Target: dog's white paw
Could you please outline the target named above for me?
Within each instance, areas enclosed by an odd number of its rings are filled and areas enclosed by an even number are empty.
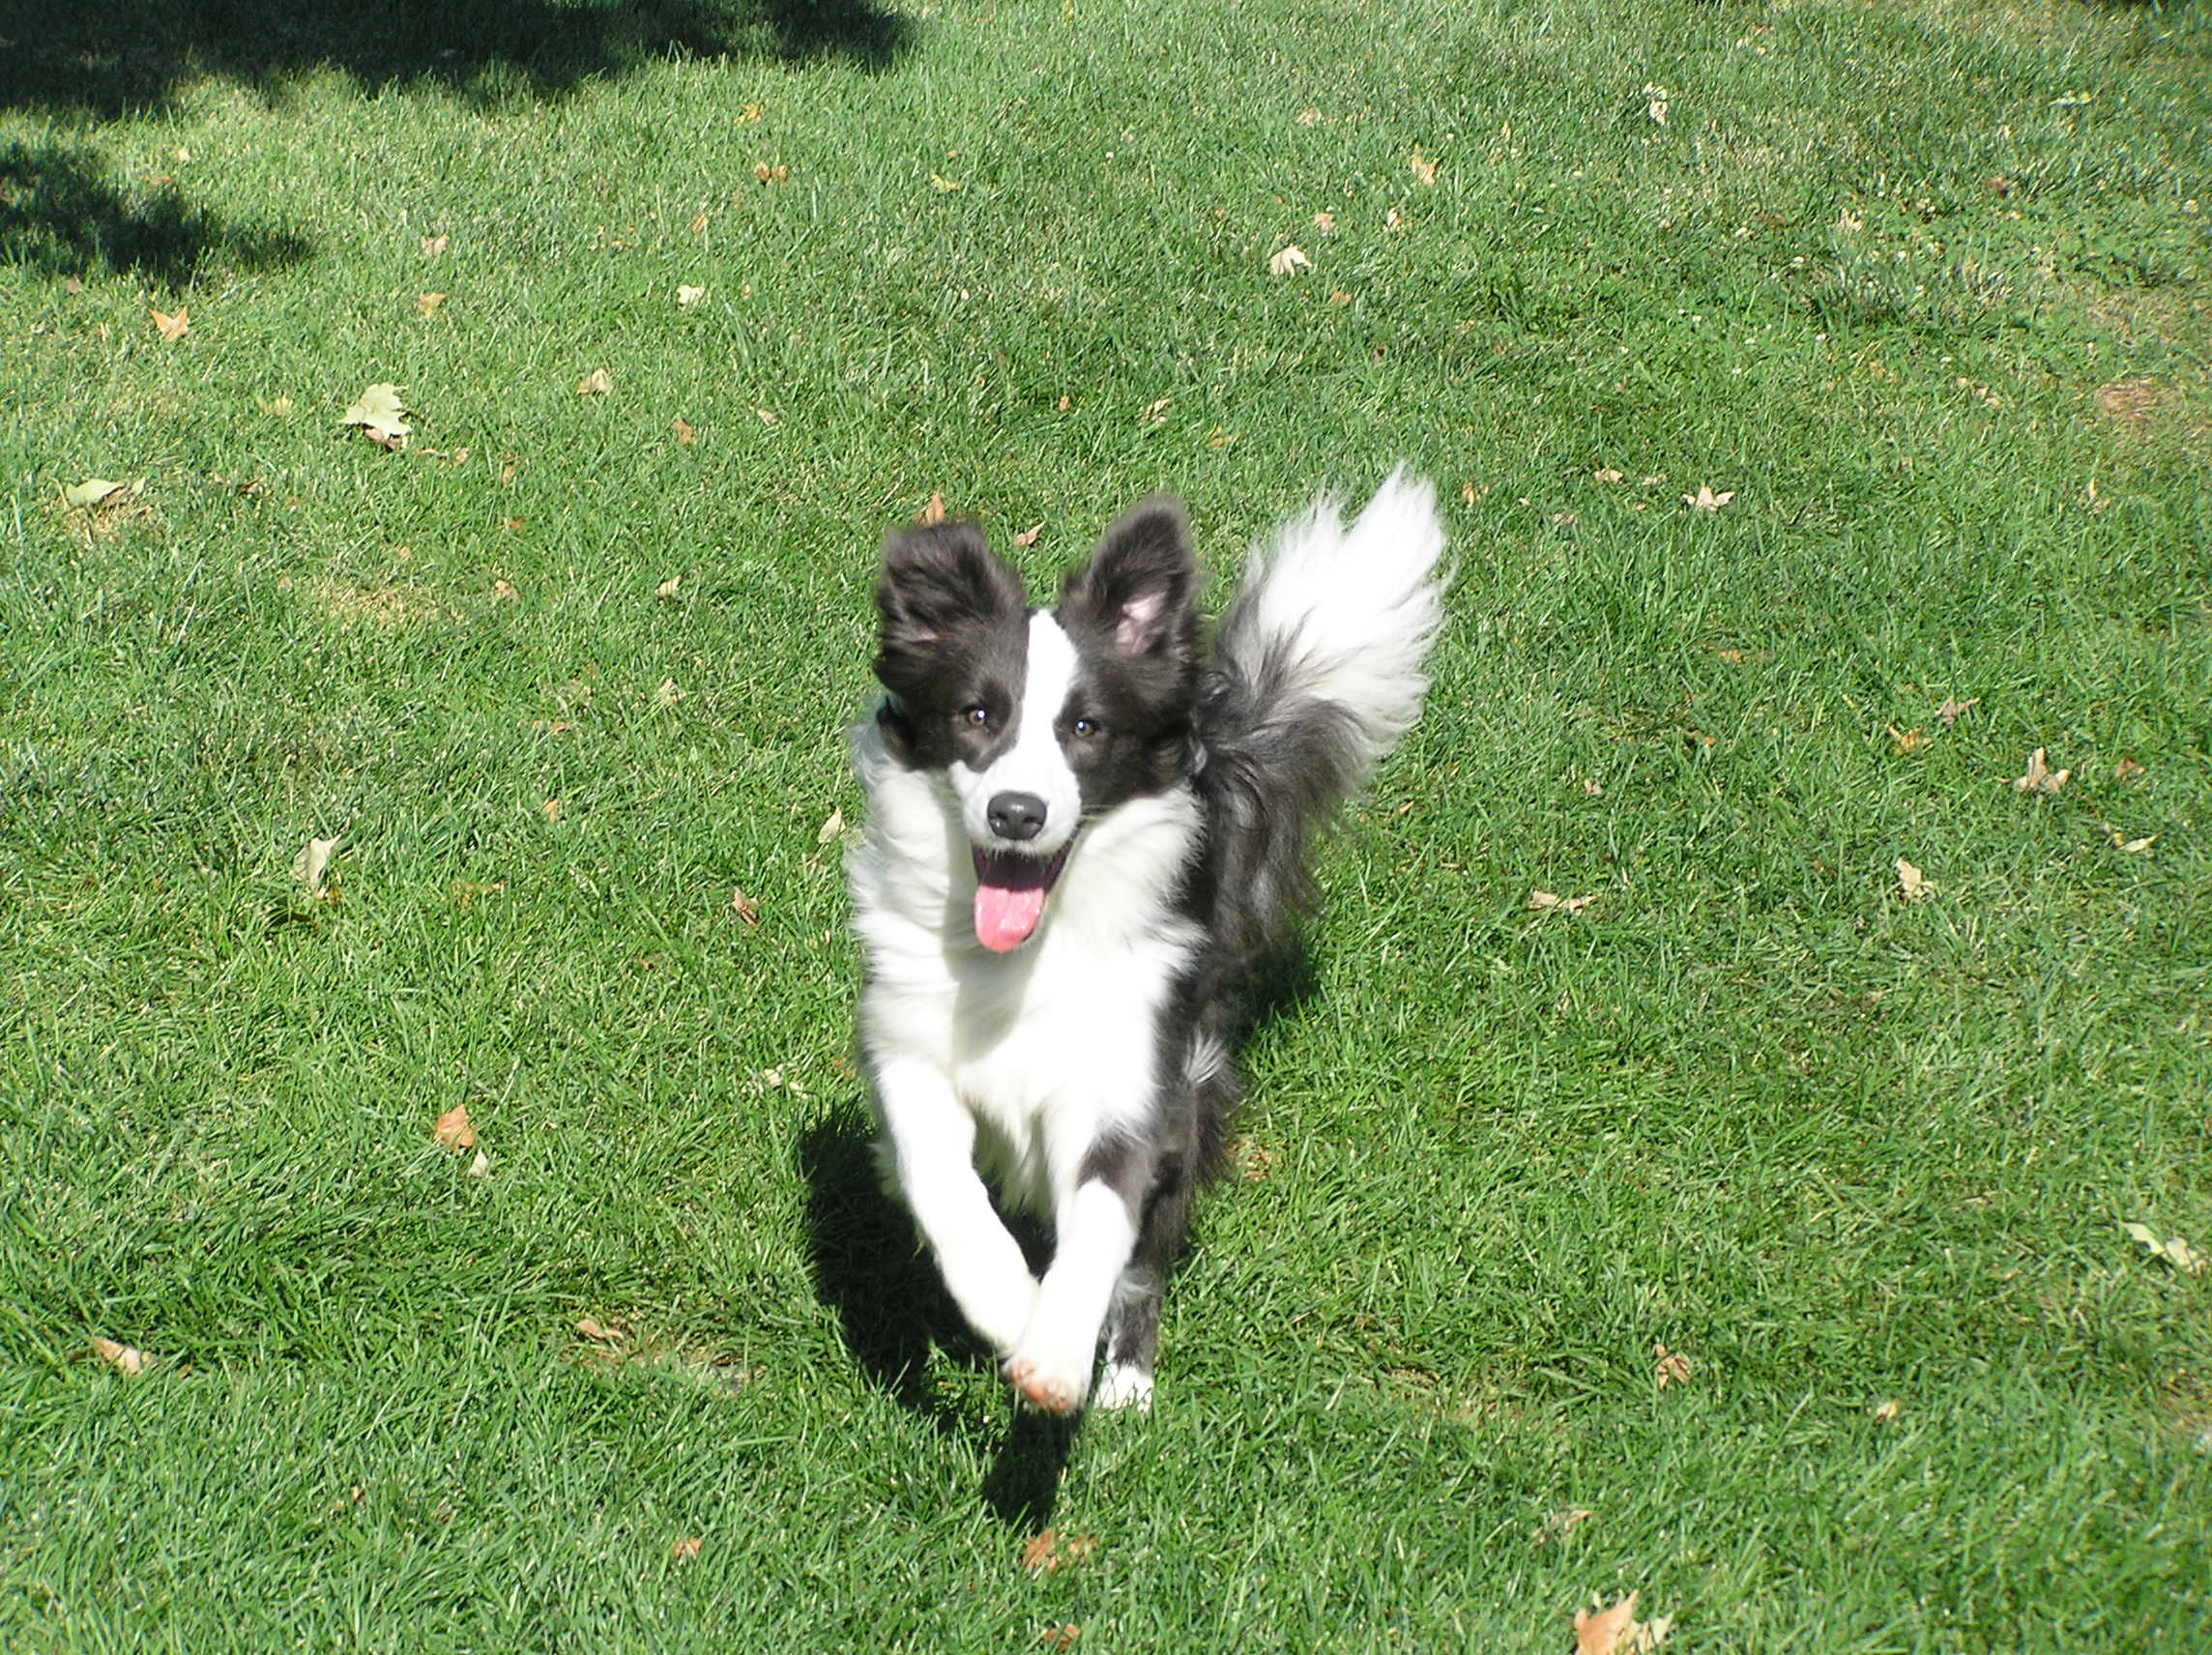
[[[1091,1405],[1097,1409],[1132,1409],[1138,1412],[1149,1412],[1151,1404],[1153,1385],[1152,1377],[1149,1372],[1131,1365],[1108,1364],[1101,1373]]]
[[[1070,1413],[1083,1404],[1090,1369],[1090,1353],[1032,1347],[1017,1350],[1003,1366],[1005,1378],[1032,1407],[1057,1414]]]

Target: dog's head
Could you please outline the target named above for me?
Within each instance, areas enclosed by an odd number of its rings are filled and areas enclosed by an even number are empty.
[[[975,523],[954,522],[908,528],[888,536],[876,595],[882,633],[874,670],[888,694],[877,716],[889,751],[904,766],[944,771],[959,803],[978,880],[975,915],[977,941],[997,952],[1014,949],[1033,933],[1085,825],[1133,798],[1172,786],[1183,762],[1198,677],[1196,598],[1199,582],[1180,508],[1156,498],[1136,505],[1109,529],[1087,564],[1064,578],[1056,609],[1031,610],[1018,573],[990,552]]]

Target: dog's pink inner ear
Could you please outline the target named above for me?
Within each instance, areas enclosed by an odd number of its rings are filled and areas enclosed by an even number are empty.
[[[1125,657],[1147,653],[1159,639],[1167,605],[1167,593],[1156,589],[1135,594],[1122,605],[1116,632],[1116,649]]]

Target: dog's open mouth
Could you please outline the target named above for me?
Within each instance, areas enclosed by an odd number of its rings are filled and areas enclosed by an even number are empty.
[[[1013,853],[972,850],[977,884],[974,908],[975,930],[979,944],[994,952],[1006,952],[1028,940],[1038,924],[1046,897],[1061,875],[1075,839],[1071,838],[1053,855],[1041,857]]]

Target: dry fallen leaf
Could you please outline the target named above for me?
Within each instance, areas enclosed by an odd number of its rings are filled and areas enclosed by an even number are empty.
[[[476,1179],[481,1179],[489,1176],[491,1166],[487,1154],[480,1148],[471,1163],[464,1171],[464,1176]]]
[[[1886,1424],[1895,1422],[1902,1414],[1902,1403],[1896,1399],[1886,1399],[1872,1409],[1873,1416],[1877,1422]]]
[[[1272,276],[1281,276],[1294,275],[1299,271],[1311,268],[1311,260],[1295,245],[1288,245],[1273,254],[1268,261],[1268,271]]]
[[[673,1560],[680,1563],[694,1560],[699,1554],[702,1542],[698,1537],[684,1537],[674,1542],[671,1549]]]
[[[695,428],[681,417],[675,417],[671,422],[671,428],[680,446],[692,446],[696,438]]]
[[[1714,511],[1728,506],[1734,497],[1733,491],[1714,492],[1708,484],[1702,484],[1695,495],[1686,494],[1681,497],[1683,505],[1693,509]]]
[[[586,1339],[605,1343],[619,1342],[622,1336],[620,1329],[604,1326],[592,1318],[586,1317],[577,1320],[574,1324],[575,1331]]]
[[[941,492],[933,492],[928,501],[924,506],[917,521],[923,525],[931,525],[943,522],[946,514],[946,508]]]
[[[519,599],[519,590],[509,581],[504,577],[497,577],[492,586],[491,595],[495,602],[513,602]]]
[[[2046,748],[2038,747],[2029,755],[2023,775],[2013,779],[2016,791],[2054,795],[2064,787],[2071,774],[2070,769],[2062,769],[2054,772],[2049,769],[2046,760]]]
[[[1530,1535],[1531,1542],[1540,1545],[1562,1538],[1583,1523],[1590,1519],[1595,1514],[1590,1508],[1568,1508],[1551,1514]]]
[[[1585,777],[1581,783],[1582,790],[1586,796],[1594,798],[1603,797],[1605,791],[1601,783],[1594,778]]]
[[[2113,845],[2125,854],[2136,855],[2146,853],[2156,841],[2158,835],[2148,835],[2131,839],[2125,838],[2119,830],[2107,826]]]
[[[1318,109],[1310,106],[1300,110],[1295,119],[1296,124],[1303,128],[1311,128],[1321,123],[1324,117]]]
[[[1046,1626],[1040,1634],[1040,1641],[1051,1649],[1064,1651],[1073,1647],[1080,1635],[1080,1628],[1075,1622]]]
[[[464,1105],[457,1105],[437,1118],[434,1129],[435,1140],[451,1152],[477,1147],[478,1139]]]
[[[388,383],[377,383],[367,387],[340,418],[343,426],[360,428],[368,439],[389,450],[397,450],[404,448],[413,430],[403,404],[404,387]]]
[[[1540,912],[1557,910],[1570,915],[1579,914],[1595,900],[1594,894],[1572,898],[1562,898],[1555,893],[1539,889],[1532,889],[1528,900],[1528,909]]]
[[[1644,1655],[1667,1640],[1673,1617],[1663,1617],[1648,1623],[1636,1621],[1633,1611],[1638,1593],[1631,1592],[1625,1600],[1607,1609],[1578,1612],[1573,1620],[1577,1639],[1576,1655]]]
[[[841,807],[835,807],[818,829],[817,844],[826,846],[837,839],[843,833],[845,827]]]
[[[693,235],[703,234],[708,227],[710,220],[709,215],[702,210],[690,220],[689,229]]]
[[[1616,469],[1609,467],[1595,469],[1592,476],[1599,483],[1611,485],[1624,482],[1624,474]]]
[[[292,867],[292,877],[306,886],[310,896],[321,897],[325,892],[330,862],[341,836],[327,838],[311,837],[296,856]]]
[[[1962,701],[1948,695],[1936,713],[1947,727],[1953,724],[1962,713],[1979,704],[1980,698],[1971,698]]]
[[[1901,731],[1892,723],[1887,728],[1899,755],[1908,755],[1926,744],[1928,738],[1923,728],[1916,727],[1908,731]]]
[[[664,678],[655,694],[655,706],[664,710],[672,708],[684,699],[687,693],[679,688],[672,678]]]
[[[758,903],[740,888],[734,891],[731,908],[740,919],[747,925],[757,925],[759,920]]]
[[[764,116],[764,104],[757,102],[743,103],[732,124],[739,125],[758,124]]]
[[[1672,1351],[1662,1343],[1654,1345],[1655,1368],[1655,1388],[1663,1390],[1671,1384],[1688,1384],[1691,1377],[1691,1366],[1686,1356],[1681,1351]]]
[[[2112,773],[2114,780],[2122,782],[2133,782],[2144,774],[2144,767],[2131,758],[2124,756],[2115,763]]]
[[[578,394],[603,395],[611,392],[611,376],[604,367],[598,367],[577,381],[576,390]]]
[[[102,1337],[92,1340],[92,1349],[97,1355],[119,1373],[128,1377],[135,1377],[143,1373],[148,1361],[141,1350]]]
[[[764,161],[756,163],[754,170],[755,176],[763,186],[778,185],[788,182],[791,173],[788,165],[780,164],[771,165]]]
[[[2154,1231],[2144,1224],[2130,1222],[2122,1225],[2125,1233],[2148,1250],[2153,1257],[2164,1258],[2177,1268],[2189,1274],[2199,1274],[2206,1268],[2206,1257],[2197,1252],[2181,1236],[2169,1236],[2162,1241]]]
[[[655,591],[656,597],[664,599],[674,599],[678,595],[682,577],[676,574],[656,586]]]
[[[702,285],[678,285],[676,300],[679,307],[690,307],[702,302],[706,296],[708,290]]]
[[[1334,233],[1336,222],[1334,214],[1325,210],[1314,213],[1312,221],[1318,232],[1324,236]]]
[[[562,819],[562,804],[559,798],[548,798],[541,804],[541,811],[548,823],[557,825]]]
[[[1901,856],[1894,863],[1904,897],[1909,901],[1919,900],[1931,894],[1936,887],[1924,878],[1923,872]]]
[[[150,313],[160,336],[164,342],[174,342],[186,335],[189,331],[189,315],[186,308],[182,307],[175,313],[165,313],[151,308]]]
[[[1436,181],[1439,162],[1435,160],[1424,158],[1417,146],[1409,156],[1409,168],[1418,184],[1424,187],[1433,187]]]
[[[426,318],[436,313],[448,295],[441,292],[422,292],[417,295],[416,304],[420,314]]]
[[[434,237],[424,237],[420,239],[420,250],[424,256],[431,257],[439,256],[446,250],[449,237],[443,233]]]
[[[1035,544],[1044,525],[1041,520],[1029,529],[1015,534],[1012,538],[1014,546],[1028,548]]]

